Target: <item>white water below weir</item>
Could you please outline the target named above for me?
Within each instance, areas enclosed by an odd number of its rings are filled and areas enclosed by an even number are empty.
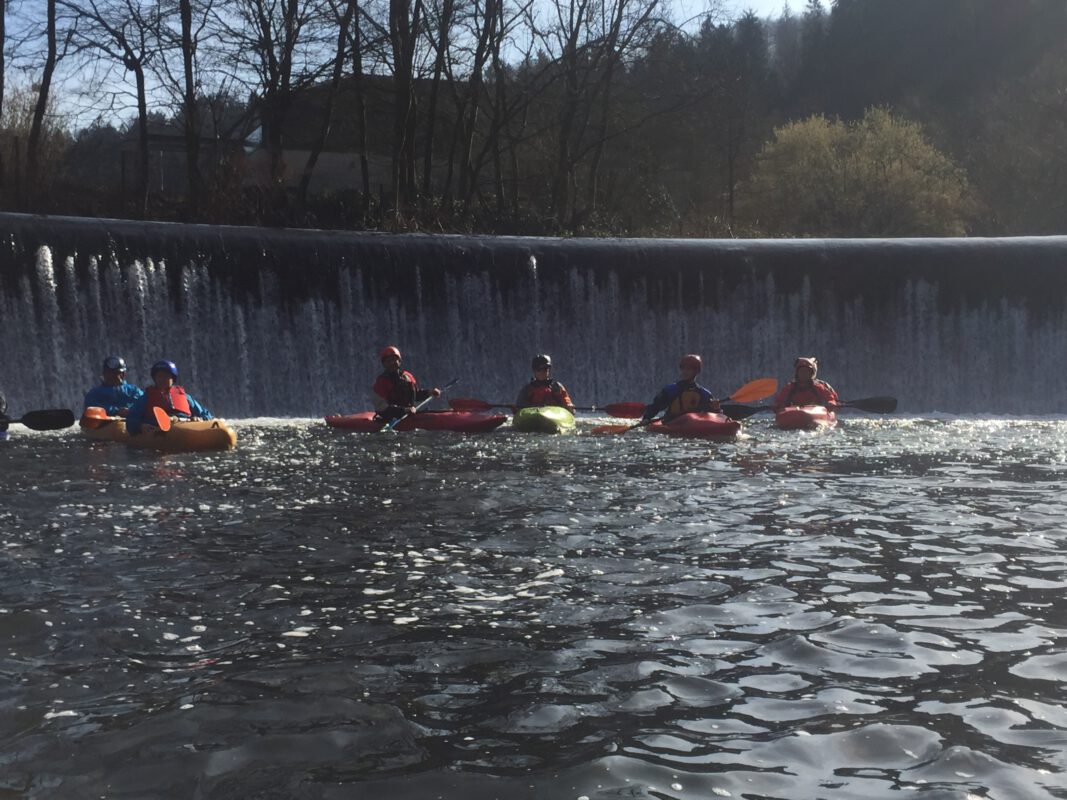
[[[696,351],[706,358],[701,381],[723,396],[750,379],[772,376],[787,380],[796,355],[818,355],[823,376],[847,398],[894,394],[905,412],[1060,414],[1067,402],[1067,237],[996,239],[822,240],[583,240],[280,231],[0,214],[4,246],[0,255],[0,386],[13,413],[61,405],[80,411],[83,393],[95,383],[106,354],[126,357],[132,382],[147,383],[149,365],[162,357],[178,362],[184,386],[217,414],[225,416],[314,416],[367,409],[381,346],[396,343],[423,386],[461,378],[453,394],[509,402],[529,376],[530,357],[543,351],[553,356],[556,374],[580,405],[650,399],[660,386],[676,378],[679,355]]]

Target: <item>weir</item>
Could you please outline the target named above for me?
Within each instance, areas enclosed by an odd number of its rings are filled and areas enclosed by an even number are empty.
[[[679,355],[696,351],[706,358],[701,381],[723,396],[750,379],[769,376],[788,380],[794,356],[815,354],[824,377],[846,398],[888,394],[899,397],[901,410],[915,412],[1058,414],[1067,402],[1067,237],[996,239],[808,240],[604,240],[285,231],[0,214],[3,248],[0,257],[0,383],[13,414],[56,405],[80,410],[82,394],[97,381],[101,362],[107,354],[122,354],[130,364],[130,381],[146,384],[150,363],[163,357],[177,362],[188,390],[216,413],[228,417],[314,415],[370,409],[369,388],[379,370],[377,351],[396,343],[423,386],[461,378],[454,394],[510,402],[529,376],[530,357],[550,352],[557,376],[580,405],[651,399],[658,387],[676,378]]]

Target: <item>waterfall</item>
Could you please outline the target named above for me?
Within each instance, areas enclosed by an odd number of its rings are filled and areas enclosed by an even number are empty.
[[[80,411],[83,393],[96,383],[105,355],[123,355],[130,364],[129,380],[145,385],[151,363],[164,357],[179,363],[182,385],[217,414],[225,416],[311,416],[367,409],[381,346],[395,343],[423,386],[461,378],[456,394],[509,402],[529,376],[530,358],[541,351],[552,355],[556,374],[580,405],[646,399],[677,376],[677,360],[686,351],[704,354],[703,384],[724,395],[753,377],[789,378],[794,356],[816,354],[824,377],[846,398],[888,394],[899,397],[901,410],[918,412],[1061,413],[1067,392],[1067,238],[864,240],[578,240],[277,231],[0,214],[4,246],[0,255],[0,386],[13,413],[61,405]]]

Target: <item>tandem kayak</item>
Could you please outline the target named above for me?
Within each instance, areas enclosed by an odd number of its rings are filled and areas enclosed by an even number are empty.
[[[791,406],[783,408],[775,414],[775,421],[778,428],[784,430],[815,430],[833,427],[836,423],[836,413],[823,406],[817,405],[807,405],[805,406]]]
[[[741,423],[722,414],[714,413],[688,413],[681,415],[666,423],[657,420],[648,426],[649,430],[655,432],[677,437],[707,439],[728,439],[736,437],[739,433],[742,427]]]
[[[127,442],[132,448],[151,449],[167,453],[199,452],[228,450],[236,446],[237,434],[224,420],[215,419],[191,421],[174,420],[169,430],[165,432],[151,425],[144,425],[137,435],[127,435]]]
[[[409,431],[417,429],[461,432],[468,433],[489,432],[502,425],[507,419],[506,415],[483,412],[440,411],[429,411],[411,415],[399,422],[392,430],[401,431]],[[343,415],[336,415],[325,417],[326,424],[334,428],[362,432],[377,432],[385,427],[385,422],[375,418],[375,412],[362,412],[357,414]]]
[[[530,407],[519,409],[513,418],[512,425],[515,430],[525,432],[534,432],[555,434],[573,432],[575,428],[575,419],[573,414],[565,408],[557,406],[544,406],[542,407]]]

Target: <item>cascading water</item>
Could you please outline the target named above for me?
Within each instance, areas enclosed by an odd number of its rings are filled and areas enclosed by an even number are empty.
[[[290,232],[0,215],[6,246],[0,260],[0,384],[13,411],[60,405],[78,409],[106,354],[122,354],[131,365],[129,379],[146,384],[148,365],[163,357],[178,362],[185,386],[212,410],[225,417],[311,415],[367,409],[380,346],[395,342],[424,386],[459,376],[458,394],[509,402],[529,376],[529,359],[537,351],[553,354],[557,374],[580,405],[646,398],[675,377],[679,354],[698,351],[706,356],[703,382],[721,395],[757,376],[788,378],[796,354],[818,354],[824,376],[847,398],[892,393],[910,411],[1060,413],[1067,393],[1067,269],[1067,237],[985,240],[700,241],[577,240]]]

